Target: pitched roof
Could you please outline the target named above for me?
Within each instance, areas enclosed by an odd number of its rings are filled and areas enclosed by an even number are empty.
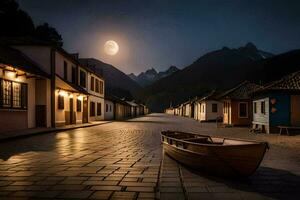
[[[255,91],[261,88],[262,87],[258,85],[250,82],[248,81],[244,81],[235,87],[229,90],[228,90],[222,94],[218,96],[218,99],[222,99],[226,98],[233,99],[249,99],[251,98],[251,94]]]
[[[297,71],[282,78],[276,81],[270,83],[263,87],[263,90],[299,90],[300,92],[300,71]]]
[[[127,102],[121,99],[120,98],[113,95],[105,95],[105,100],[107,100],[118,103],[126,105],[129,105]]]
[[[130,105],[135,107],[139,106],[139,105],[132,101],[125,101]]]
[[[0,45],[0,63],[13,66],[14,67],[26,72],[36,75],[49,78],[51,76],[50,75],[42,70],[40,66],[20,51],[4,45]]]
[[[214,90],[210,91],[209,93],[207,93],[196,99],[196,101],[201,102],[199,101],[210,100],[216,100],[218,96],[218,92],[217,94],[216,90]]]

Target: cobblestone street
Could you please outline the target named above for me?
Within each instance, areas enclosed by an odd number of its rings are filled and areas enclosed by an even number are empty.
[[[264,135],[255,135],[246,128],[217,128],[215,123],[200,123],[191,119],[161,114],[152,114],[147,116],[120,122],[114,122],[97,126],[56,133],[44,134],[0,143],[0,199],[135,199],[282,199],[300,199],[300,135],[294,136]],[[160,131],[168,129],[190,131],[213,135],[242,138],[248,138],[267,141],[270,143],[270,149],[267,153],[258,171],[251,178],[240,180],[228,180],[211,176],[194,171],[182,166],[163,153],[160,141]]]

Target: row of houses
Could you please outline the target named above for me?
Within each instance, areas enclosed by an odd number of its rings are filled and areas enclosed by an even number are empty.
[[[79,124],[102,120],[120,120],[129,117],[135,117],[143,114],[147,114],[147,108],[143,105],[125,101],[116,97],[112,98],[106,98],[105,91],[105,81],[103,77],[88,66],[81,65],[78,58],[78,54],[70,54],[60,47],[47,43],[33,39],[15,39],[11,40],[5,40],[5,43],[1,42],[0,51],[0,132],[4,132],[39,127],[54,127],[75,124]]]
[[[293,128],[300,128],[300,70],[276,81],[270,83],[263,86],[247,81],[241,83],[235,87],[224,92],[220,93],[213,91],[200,97],[196,97],[175,107],[167,108],[165,113],[193,118],[200,121],[211,121],[222,120],[224,125],[237,126],[251,126],[255,130],[267,133],[278,133],[280,127]]]

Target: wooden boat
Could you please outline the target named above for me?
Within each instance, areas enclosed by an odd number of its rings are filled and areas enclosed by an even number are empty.
[[[248,140],[213,137],[191,133],[180,132],[176,131],[163,131],[161,132],[163,147],[164,151],[170,156],[181,163],[193,168],[201,169],[206,172],[210,172],[217,175],[226,176],[233,176],[242,177],[249,176],[254,173],[259,166],[263,158],[266,151],[269,147],[267,142],[260,142]]]

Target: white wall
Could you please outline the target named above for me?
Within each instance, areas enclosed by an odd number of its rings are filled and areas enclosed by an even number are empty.
[[[107,120],[112,120],[114,117],[114,103],[112,101],[106,100],[105,99],[105,104],[104,108],[105,110],[105,114],[104,119]],[[108,111],[106,111],[106,105],[108,105]]]
[[[267,125],[269,124],[269,98],[262,98],[264,99],[260,99],[253,101],[253,123]],[[261,102],[265,102],[265,114],[261,113]],[[256,109],[257,113],[254,113],[254,105],[255,101],[257,106]]]
[[[211,120],[215,120],[219,117],[222,117],[223,115],[223,103],[217,101],[211,100],[207,100],[206,102],[205,100],[206,106],[206,119],[204,120],[208,121]],[[218,108],[217,112],[212,112],[212,106],[213,104],[217,104],[217,110]]]
[[[105,114],[104,105],[104,99],[102,98],[91,95],[90,95],[88,99],[88,111],[89,121],[93,121],[104,120],[104,112]],[[95,116],[93,117],[90,116],[90,102],[95,102]],[[101,103],[101,115],[97,115],[97,105],[98,107],[97,103]]]
[[[27,111],[20,110],[8,109],[12,112],[27,112],[27,127],[29,128],[33,128],[36,126],[35,115],[35,96],[36,98],[35,89],[35,78],[31,78],[29,79],[24,76],[14,77],[7,75],[7,73],[4,74],[2,69],[0,69],[0,78],[17,82],[23,83],[27,83],[27,87],[28,93],[27,98],[28,96],[27,103],[28,103],[27,107]],[[17,128],[18,124],[15,124],[16,128]]]
[[[75,67],[76,69],[76,63],[72,62],[71,59],[67,58],[61,54],[62,53],[56,51],[55,54],[55,61],[56,75],[57,73],[60,77],[64,78],[64,62],[68,63],[67,64],[67,80],[70,82],[72,82],[72,67]]]

